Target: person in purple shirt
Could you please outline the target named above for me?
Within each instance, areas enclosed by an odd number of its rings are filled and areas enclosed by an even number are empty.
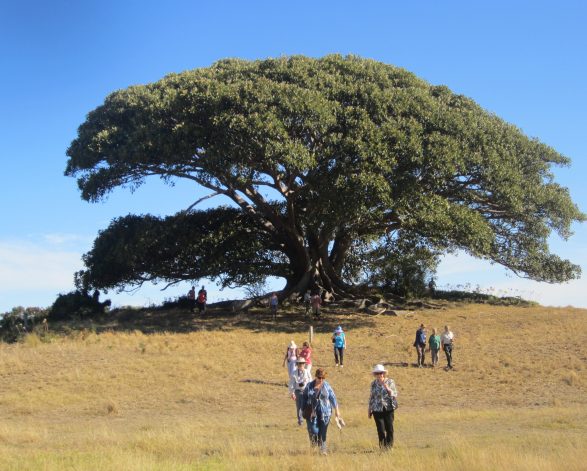
[[[417,357],[418,367],[421,368],[424,366],[425,357],[426,341],[426,334],[425,325],[422,323],[416,333],[414,344],[413,344],[417,351]]]

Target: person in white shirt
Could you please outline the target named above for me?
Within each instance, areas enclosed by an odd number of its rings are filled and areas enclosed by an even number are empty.
[[[306,361],[303,357],[299,357],[296,361],[296,369],[291,373],[289,384],[289,392],[291,397],[296,403],[296,413],[298,425],[302,425],[302,412],[301,407],[303,391],[305,387],[312,379],[309,371],[305,367]]]
[[[450,331],[449,326],[445,324],[444,331],[441,335],[441,345],[445,353],[447,361],[447,365],[446,369],[453,369],[452,362],[452,352],[454,341],[454,335],[452,331]]]

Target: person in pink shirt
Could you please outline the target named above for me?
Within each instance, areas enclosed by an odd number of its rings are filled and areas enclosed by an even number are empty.
[[[312,353],[312,349],[307,341],[305,341],[301,350],[298,356],[305,359],[305,369],[309,372],[307,373],[311,373],[312,363],[312,359],[311,357]]]

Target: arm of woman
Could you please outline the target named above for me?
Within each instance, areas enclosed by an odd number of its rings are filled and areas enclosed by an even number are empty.
[[[397,389],[394,382],[391,378],[387,378],[384,384],[387,391],[389,395],[393,397],[397,397]]]
[[[331,388],[328,384],[327,389],[329,400],[331,404],[335,411],[335,416],[339,418],[339,408],[335,393],[334,392],[332,388]]]
[[[374,391],[374,382],[372,382],[371,386],[369,399],[368,406],[368,418],[371,418],[372,416],[373,411]]]

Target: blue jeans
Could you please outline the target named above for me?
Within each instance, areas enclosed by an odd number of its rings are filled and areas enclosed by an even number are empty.
[[[302,401],[303,391],[301,390],[294,390],[296,407],[296,413],[298,424],[302,424]]]
[[[317,415],[311,420],[306,419],[308,434],[309,434],[310,442],[312,446],[318,446],[325,447],[326,443],[327,429],[329,424],[324,422],[322,419],[322,415],[319,408],[317,410]]]

